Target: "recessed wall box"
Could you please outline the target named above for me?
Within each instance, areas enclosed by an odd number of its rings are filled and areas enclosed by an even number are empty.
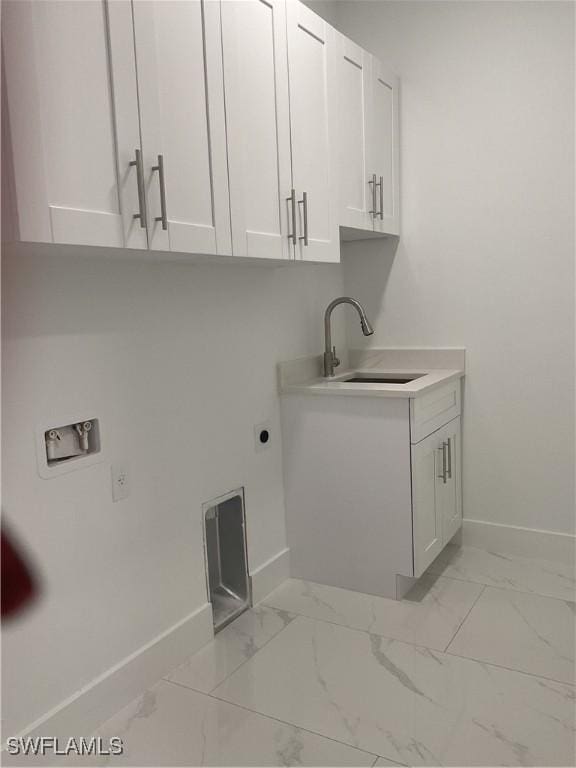
[[[94,457],[101,452],[100,427],[99,419],[94,418],[75,420],[39,430],[38,461],[40,473],[43,477],[50,477],[61,472],[66,466],[66,471],[82,467],[94,462]]]
[[[204,535],[208,596],[212,605],[214,625],[216,633],[249,607],[251,599],[250,581],[248,575],[243,488],[215,499],[203,506]]]
[[[49,466],[62,461],[69,460],[98,452],[100,448],[98,419],[89,419],[77,423],[51,428],[45,432],[46,458]]]

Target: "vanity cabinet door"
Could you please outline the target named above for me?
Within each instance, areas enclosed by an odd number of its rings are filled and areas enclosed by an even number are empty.
[[[291,191],[292,187],[285,0],[226,0],[222,5],[222,36],[232,236],[232,251],[235,256],[282,259],[294,258],[293,229]]]
[[[371,56],[365,51],[343,35],[337,33],[336,57],[337,97],[338,101],[337,140],[338,151],[335,156],[335,160],[339,174],[339,225],[365,230],[372,230],[374,205],[372,175],[368,167],[367,142],[370,133],[368,126],[369,113],[368,102],[371,97]]]
[[[133,2],[134,32],[148,218],[150,249],[209,254],[231,254],[227,174],[220,18],[220,3],[212,0],[139,0]]]
[[[419,577],[460,528],[462,523],[461,431],[460,416],[411,447],[413,508],[414,576]]]
[[[141,151],[133,42],[132,7],[130,1],[80,0],[8,0],[2,3],[2,37],[9,127],[4,134],[11,151],[13,208],[16,217],[14,237],[23,241],[138,248],[147,248],[145,221],[133,218],[140,213],[136,153]]]
[[[374,197],[376,205],[373,220],[374,232],[399,235],[399,105],[398,101],[399,87],[398,78],[386,70],[379,60],[371,56],[371,72],[370,95],[367,101],[369,116],[368,122],[370,134],[367,167],[373,176],[375,191]]]
[[[436,432],[411,447],[413,538],[414,576],[419,577],[443,549],[443,523],[441,509],[437,492],[439,476],[443,470],[442,441],[440,434]]]
[[[460,528],[462,524],[461,446],[461,433],[460,418],[458,417],[441,430],[442,434],[442,440],[445,445],[446,478],[437,478],[437,498],[442,517],[443,545],[447,544]]]
[[[337,117],[335,113],[335,93],[337,86],[335,74],[335,29],[297,0],[287,0],[288,55],[293,186],[296,194],[295,208],[296,228],[296,260],[334,262],[341,260],[337,214],[338,182],[332,159],[334,131]]]

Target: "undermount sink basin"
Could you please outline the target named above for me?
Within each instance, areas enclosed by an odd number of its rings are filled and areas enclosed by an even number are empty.
[[[399,384],[405,384],[419,378],[425,374],[372,374],[356,374],[351,377],[339,380],[342,382],[349,383],[376,383]]]

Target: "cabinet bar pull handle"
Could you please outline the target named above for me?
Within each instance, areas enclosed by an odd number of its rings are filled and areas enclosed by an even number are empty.
[[[304,235],[299,237],[299,240],[303,240],[305,246],[309,246],[308,237],[308,211],[307,196],[307,192],[303,192],[302,200],[297,201],[299,204],[303,204],[303,217],[304,231]]]
[[[449,437],[447,441],[447,451],[448,459],[447,476],[450,480],[452,477],[452,438]]]
[[[296,243],[296,192],[294,188],[291,191],[291,195],[285,200],[291,203],[292,232],[287,235],[288,239],[292,239],[293,242]]]
[[[159,175],[160,198],[161,210],[161,216],[155,217],[155,221],[161,221],[163,231],[168,229],[167,209],[166,204],[165,183],[164,168],[163,155],[159,154],[157,157],[157,165],[152,167],[152,171],[157,171]]]
[[[382,221],[383,217],[383,176],[379,176],[379,197],[380,207],[379,216]]]
[[[376,179],[376,174],[372,174],[372,179],[367,182],[372,186],[372,210],[369,211],[369,214],[375,217],[377,215],[376,204],[376,188],[377,184]]]
[[[133,215],[133,219],[139,219],[140,221],[141,228],[147,229],[146,203],[145,196],[144,173],[143,169],[142,154],[140,149],[135,149],[135,159],[129,163],[130,167],[135,166],[137,174],[138,204],[139,202],[139,213]]]
[[[441,446],[438,450],[441,450],[442,454],[442,471],[437,474],[437,477],[442,480],[445,485],[447,481],[447,443],[443,442]]]

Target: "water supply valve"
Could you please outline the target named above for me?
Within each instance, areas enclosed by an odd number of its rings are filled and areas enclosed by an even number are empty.
[[[49,466],[53,466],[57,463],[95,453],[100,450],[98,419],[91,419],[47,429],[45,434],[46,458]]]

